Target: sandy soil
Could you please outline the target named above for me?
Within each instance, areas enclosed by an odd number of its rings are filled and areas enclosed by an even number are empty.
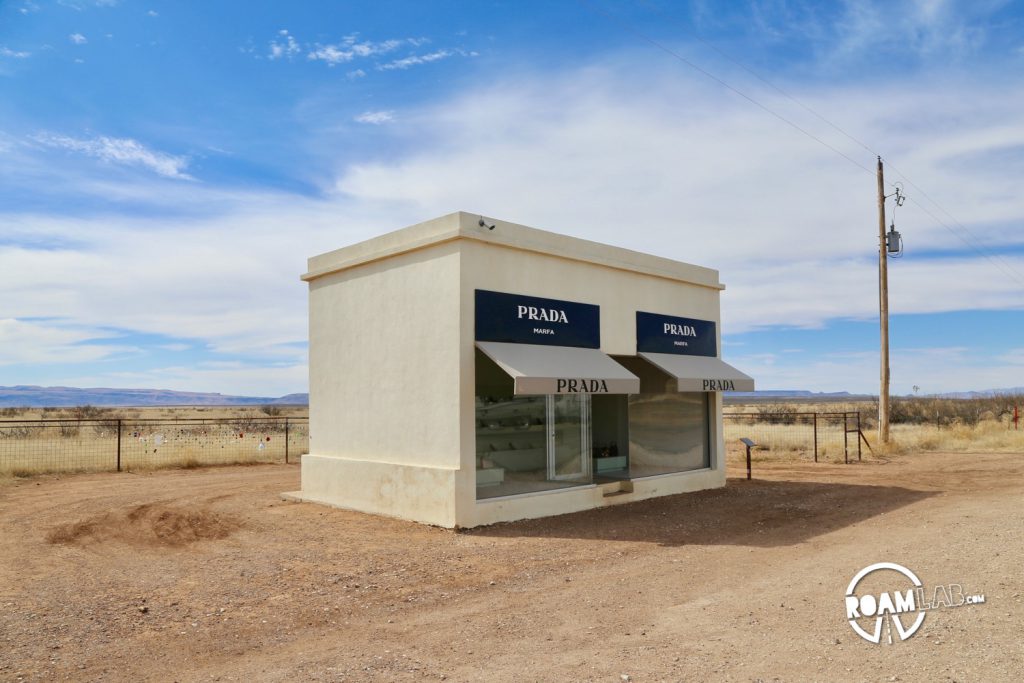
[[[9,481],[0,486],[0,680],[333,681],[835,681],[1011,681],[1024,673],[1024,454],[928,454],[846,466],[773,462],[758,466],[753,483],[731,478],[728,488],[565,516],[457,533],[325,507],[281,501],[279,492],[298,489],[298,467],[279,465],[129,474],[94,474]],[[969,594],[984,593],[986,603],[931,612],[915,637],[892,645],[872,645],[853,634],[842,607],[846,585],[860,568],[877,561],[895,561],[915,571],[928,584],[960,583]]]

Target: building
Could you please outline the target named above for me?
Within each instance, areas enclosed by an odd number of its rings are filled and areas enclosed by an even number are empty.
[[[753,380],[720,360],[720,284],[715,270],[459,212],[308,259],[310,337],[310,453],[302,458],[300,499],[449,527],[466,527],[569,512],[725,485],[721,391],[753,389]]]

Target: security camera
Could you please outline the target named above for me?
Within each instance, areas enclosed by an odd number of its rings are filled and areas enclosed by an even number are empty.
[[[481,227],[487,227],[489,231],[490,230],[494,230],[495,228],[495,224],[492,224],[488,225],[483,218],[484,217],[480,217],[478,224]]]

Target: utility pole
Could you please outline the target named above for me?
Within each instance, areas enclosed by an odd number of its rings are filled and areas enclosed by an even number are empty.
[[[887,256],[887,243],[885,229],[885,201],[882,159],[879,155],[877,163],[877,179],[879,242],[879,295],[880,317],[880,382],[878,432],[879,441],[884,444],[889,442],[889,352],[888,307]]]

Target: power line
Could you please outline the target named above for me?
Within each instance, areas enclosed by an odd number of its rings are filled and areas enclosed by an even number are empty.
[[[654,46],[736,94],[865,171],[874,175],[874,171],[863,165],[848,155],[739,89],[624,21],[584,0],[576,0],[587,10],[601,15],[627,32]],[[772,89],[793,102],[874,156],[882,157],[877,151],[792,95],[775,85],[710,42],[695,34],[695,38]],[[991,262],[1016,281],[1024,285],[1024,276],[999,254],[992,253],[965,238],[917,200],[910,200],[935,221],[977,253]],[[893,171],[962,230],[977,241],[972,231],[959,221],[905,174],[894,166],[886,158],[886,162]],[[646,0],[637,0],[669,20],[680,22]]]
[[[937,216],[925,206],[911,197],[910,201],[940,225],[981,256],[987,259],[999,268],[1012,279],[1024,286],[1024,277],[1012,267],[1012,265],[1000,256],[990,254],[981,247],[966,238],[951,227]],[[966,231],[968,229],[958,223],[962,229]],[[909,180],[907,183],[913,185]],[[999,258],[993,258],[995,256]]]
[[[978,239],[973,232],[959,221],[919,186],[911,181],[908,177],[889,163],[889,167],[899,175],[909,185],[942,213],[961,230],[971,236],[974,241],[969,241],[919,202],[911,197],[911,201],[935,221],[977,253],[987,259],[1016,281],[1024,285],[1024,276],[1009,262],[999,254],[991,252],[978,244]]]

